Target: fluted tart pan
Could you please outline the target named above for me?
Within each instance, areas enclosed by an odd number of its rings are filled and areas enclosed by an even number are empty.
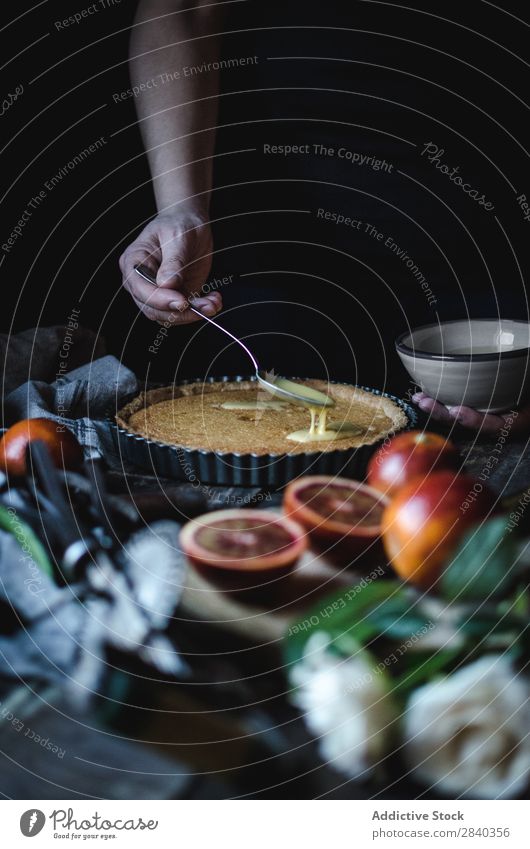
[[[130,428],[129,419],[133,414],[152,404],[171,399],[182,392],[190,395],[196,385],[202,394],[214,390],[213,384],[233,383],[248,386],[255,384],[255,378],[246,376],[223,376],[204,380],[184,381],[173,386],[150,390],[136,397],[117,414],[116,421],[111,423],[111,432],[115,450],[123,462],[142,468],[154,475],[188,482],[197,487],[204,484],[257,487],[276,489],[302,474],[331,474],[358,478],[364,476],[368,460],[385,438],[397,431],[416,427],[417,415],[413,408],[403,400],[378,390],[341,383],[331,382],[335,386],[364,391],[392,402],[396,409],[396,429],[367,444],[324,451],[311,450],[294,453],[276,453],[225,451],[161,442],[136,432]]]

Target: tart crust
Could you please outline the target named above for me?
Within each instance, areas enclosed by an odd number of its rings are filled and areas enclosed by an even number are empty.
[[[376,443],[406,426],[408,422],[404,412],[392,399],[346,384],[332,384],[316,379],[307,379],[300,382],[327,394],[335,400],[335,406],[329,411],[329,423],[352,422],[362,430],[358,435],[345,434],[334,440],[305,443],[296,443],[286,438],[289,433],[309,427],[309,411],[302,407],[288,404],[280,409],[226,409],[221,406],[225,401],[265,401],[271,397],[253,381],[203,383],[199,382],[151,390],[138,396],[117,413],[116,420],[118,425],[130,432],[158,442],[183,448],[224,453],[264,455],[318,453],[355,448]]]

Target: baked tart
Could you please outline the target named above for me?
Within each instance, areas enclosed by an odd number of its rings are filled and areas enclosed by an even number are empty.
[[[329,396],[335,402],[328,412],[326,427],[318,441],[298,441],[309,428],[309,412],[307,408],[289,403],[269,395],[252,379],[226,379],[188,383],[150,390],[136,397],[116,415],[121,456],[144,467],[147,463],[156,473],[189,480],[192,473],[204,482],[245,485],[279,485],[308,470],[314,473],[359,473],[359,464],[365,465],[372,452],[386,437],[415,423],[414,412],[404,402],[381,393],[347,384],[335,384],[315,379],[296,381]],[[355,456],[359,462],[350,463]]]

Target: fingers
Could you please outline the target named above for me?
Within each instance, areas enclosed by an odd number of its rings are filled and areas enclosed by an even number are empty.
[[[423,392],[419,392],[412,396],[412,400],[425,413],[437,421],[447,424],[454,424],[454,420],[450,415],[448,409],[442,404],[431,398]]]
[[[528,435],[530,431],[530,407],[526,406],[518,411],[511,411],[505,414],[483,413],[465,406],[449,407],[449,412],[452,418],[464,427],[479,431],[484,434],[498,435],[499,431],[505,428],[515,436]]]
[[[200,320],[200,316],[189,308],[190,305],[197,309],[203,314],[211,318],[218,313],[222,307],[222,301],[221,296],[216,293],[214,298],[213,293],[199,298],[193,298],[182,295],[181,298],[184,303],[184,307],[180,306],[181,301],[173,299],[169,304],[171,310],[179,312],[183,321],[187,322]],[[176,295],[173,291],[172,298]]]
[[[471,408],[463,406],[453,406],[448,408],[449,415],[453,421],[466,428],[478,431],[484,434],[496,434],[505,424],[504,418],[500,415],[480,412]]]
[[[189,297],[189,302],[192,306],[196,307],[206,314],[209,315],[213,315],[221,310],[223,305],[222,297],[219,292],[211,292],[206,295],[202,295],[196,298],[191,295]]]
[[[155,258],[145,249],[130,249],[125,252],[120,261],[122,269],[124,287],[133,297],[138,306],[145,315],[153,320],[164,322],[169,321],[173,323],[187,323],[201,319],[189,309],[189,302],[186,295],[173,289],[161,287],[150,283],[140,276],[135,270],[136,265],[144,265],[155,277],[157,272]],[[194,300],[194,305],[206,315],[211,316],[215,315],[222,307],[222,298],[218,292],[212,292]]]
[[[124,280],[124,286],[130,293],[141,308],[146,306],[153,310],[166,312],[168,313],[177,310],[184,311],[188,305],[185,296],[180,293],[173,290],[163,289],[155,285],[150,283],[141,277],[135,272],[134,267],[138,262],[134,261],[131,264],[132,269],[127,275]],[[127,265],[129,268],[129,261]]]
[[[457,424],[467,429],[477,431],[485,435],[496,435],[503,428],[509,426],[515,434],[530,434],[530,405],[524,406],[514,418],[513,411],[505,415],[483,412],[461,405],[447,407],[422,392],[417,392],[412,398],[413,402],[417,404],[421,409],[435,420],[449,425]]]
[[[134,270],[137,265],[144,265],[155,278],[157,271],[153,257],[147,251],[139,250],[127,250],[123,256],[121,261],[123,276],[123,285],[132,296],[144,314],[156,321],[167,321],[172,313],[176,311],[183,314],[187,311],[186,321],[197,321],[198,317],[188,310],[189,303],[187,298],[182,292],[178,292],[173,289],[165,289],[147,281]],[[205,315],[210,315],[217,311],[220,306],[217,298],[212,299],[211,296],[206,296],[197,302],[200,309],[204,309]],[[212,312],[212,304],[216,307]]]
[[[175,326],[185,324],[201,321],[201,316],[191,310],[187,306],[183,309],[179,307],[174,309],[166,310],[156,309],[147,302],[138,301],[135,297],[135,302],[143,314],[151,320],[171,326]],[[200,301],[194,301],[193,305],[197,307],[203,314],[209,317],[213,317],[220,309],[209,299],[205,298]]]
[[[136,304],[145,316],[151,320],[171,326],[175,326],[200,321],[201,317],[190,309],[188,300],[183,296],[179,296],[179,301],[171,300],[167,309],[156,307],[155,302],[160,294],[159,288],[146,282],[149,291],[142,291],[141,299],[137,298],[131,289]],[[206,316],[212,317],[218,313],[222,306],[221,296],[217,293],[213,293],[200,299],[193,300],[192,304]],[[168,296],[174,299],[176,293],[169,291]]]
[[[504,422],[501,416],[481,413],[471,408],[462,406],[446,406],[430,397],[426,393],[418,392],[412,398],[413,402],[417,404],[421,410],[437,421],[449,425],[459,424],[463,427],[488,433],[494,433],[502,427]]]
[[[155,279],[161,256],[160,250],[150,250],[149,244],[139,245],[139,239],[124,251],[119,260],[119,265],[122,272],[122,282],[125,289],[132,295],[135,300],[139,300],[143,303],[148,292],[157,288],[150,284],[136,272],[136,266],[143,266]],[[169,299],[160,299],[157,305],[161,308],[167,308]]]
[[[169,325],[200,321],[200,316],[190,308],[191,302],[204,316],[213,317],[222,307],[222,298],[219,292],[209,292],[209,287],[204,285],[211,266],[212,247],[210,229],[200,219],[166,220],[163,216],[159,216],[147,225],[137,239],[126,250],[120,258],[124,287],[132,296],[140,310],[150,319]],[[135,270],[136,265],[144,265],[157,282],[153,284],[138,275]]]
[[[136,265],[142,265],[155,279],[157,272],[159,262],[147,248],[143,249],[137,248],[133,244],[126,249],[119,259],[119,264],[122,275],[122,282],[127,291],[130,291],[130,287],[135,283],[139,275],[135,271]]]

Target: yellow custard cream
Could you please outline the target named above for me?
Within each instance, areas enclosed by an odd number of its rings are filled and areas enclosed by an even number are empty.
[[[309,442],[326,441],[330,441],[346,437],[360,434],[363,430],[352,422],[327,423],[328,410],[324,409],[310,408],[311,422],[309,430],[299,430],[288,434],[286,438],[292,441],[303,443]]]
[[[257,400],[255,401],[237,401],[225,402],[219,406],[224,409],[233,410],[264,410],[268,409],[280,411],[288,407],[288,403],[286,402],[271,400]]]
[[[279,388],[295,394],[299,396],[298,400],[293,399],[292,403],[297,403],[307,407],[311,417],[309,430],[298,430],[288,434],[286,438],[292,441],[302,443],[322,441],[330,441],[361,433],[361,429],[353,423],[346,422],[336,423],[328,423],[327,419],[329,408],[335,405],[334,400],[325,394],[305,385],[280,377],[275,377],[274,384]]]

